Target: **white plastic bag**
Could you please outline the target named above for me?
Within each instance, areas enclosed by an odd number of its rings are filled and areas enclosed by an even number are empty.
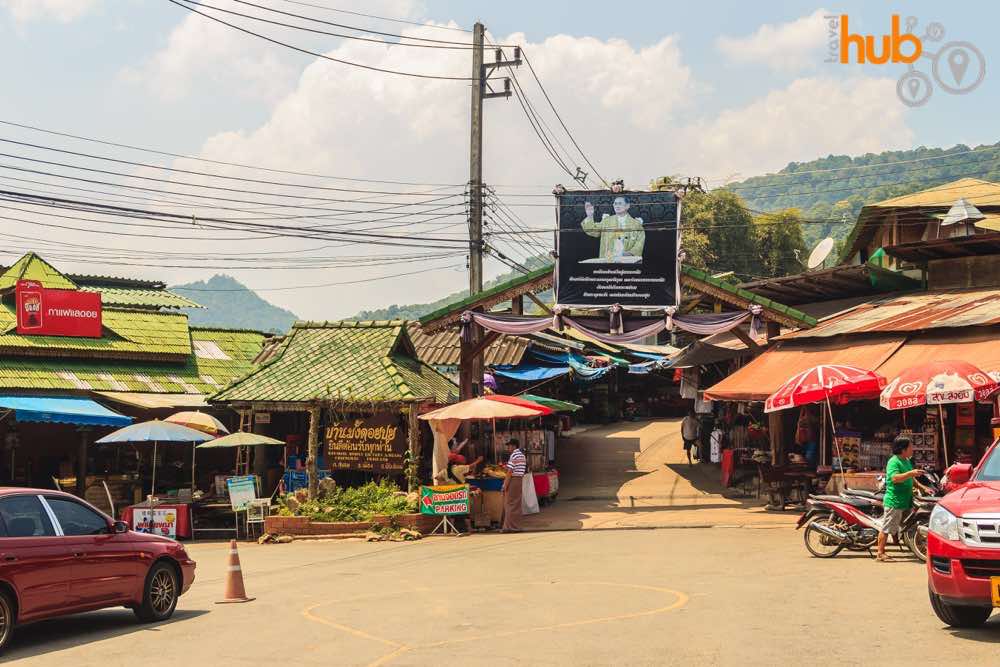
[[[539,505],[534,485],[532,472],[528,471],[522,478],[522,514],[525,515],[539,513]]]

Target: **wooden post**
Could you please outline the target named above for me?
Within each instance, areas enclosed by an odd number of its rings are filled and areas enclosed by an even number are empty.
[[[419,483],[419,475],[421,456],[420,425],[417,417],[418,413],[417,404],[412,404],[409,406],[408,421],[408,447],[410,454],[410,466],[415,470],[415,474],[411,474],[410,470],[406,470],[407,488],[408,492],[415,492]]]
[[[524,315],[524,299],[523,295],[518,295],[511,300],[511,311],[513,315]]]
[[[317,464],[319,444],[319,435],[320,409],[319,405],[314,405],[309,408],[309,422],[307,464],[308,490],[309,498],[314,499],[317,494],[318,483],[317,468]]]
[[[84,427],[79,429],[80,435],[78,450],[76,476],[76,495],[84,499],[86,489],[87,461],[89,443],[89,428]]]
[[[775,337],[776,339],[781,333],[781,328],[780,323],[769,320],[766,323],[766,338],[769,345]]]
[[[783,441],[782,412],[773,412],[768,414],[769,428],[769,434],[772,453],[772,465],[779,465],[784,450]]]

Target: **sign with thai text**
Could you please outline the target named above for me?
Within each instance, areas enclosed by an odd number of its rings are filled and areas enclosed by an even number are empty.
[[[371,416],[346,420],[332,423],[325,428],[324,436],[327,454],[327,464],[332,469],[374,472],[398,472],[404,469],[404,457],[407,445],[405,431],[400,424],[400,415],[392,413],[382,413]]]
[[[635,308],[664,308],[677,305],[679,296],[678,259],[680,203],[676,193],[668,191],[646,192],[615,192],[603,191],[571,191],[558,196],[559,225],[556,279],[556,303],[563,306],[604,308],[616,305]]]
[[[18,281],[16,288],[17,318],[17,334],[22,335],[44,335],[100,338],[102,334],[102,306],[100,293],[46,288],[36,281]]]
[[[471,513],[471,502],[469,485],[463,484],[461,485],[427,486],[421,486],[420,512],[424,514],[441,516],[458,515],[465,515]]]
[[[137,532],[158,535],[176,539],[177,533],[177,511],[173,509],[141,509],[135,508],[132,513],[132,529]]]
[[[256,486],[256,477],[252,476],[247,476],[227,477],[226,484],[231,506],[234,512],[244,511],[257,499]]]

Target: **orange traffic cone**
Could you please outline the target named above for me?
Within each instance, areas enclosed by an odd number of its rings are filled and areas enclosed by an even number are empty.
[[[227,567],[224,599],[216,602],[219,604],[249,602],[256,598],[247,597],[245,590],[240,562],[238,554],[236,540],[231,540]]]

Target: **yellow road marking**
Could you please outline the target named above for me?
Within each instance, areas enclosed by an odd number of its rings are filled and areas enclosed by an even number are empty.
[[[663,614],[684,607],[691,598],[683,592],[662,587],[611,582],[552,582],[530,582],[526,585],[553,585],[605,586],[629,588],[650,591],[672,595],[676,598],[672,604],[648,610],[541,626],[460,638],[422,644],[406,644],[398,641],[382,638],[355,628],[334,622],[313,613],[318,608],[339,603],[374,599],[385,595],[371,595],[361,596],[347,600],[330,600],[316,604],[303,610],[302,614],[305,618],[328,626],[356,637],[376,642],[395,649],[369,664],[369,667],[381,667],[403,654],[411,651],[436,648],[458,644],[521,635],[527,632],[539,632],[572,628]],[[426,586],[406,591],[395,591],[400,594],[429,591]],[[472,588],[495,588],[507,584],[490,584]]]

